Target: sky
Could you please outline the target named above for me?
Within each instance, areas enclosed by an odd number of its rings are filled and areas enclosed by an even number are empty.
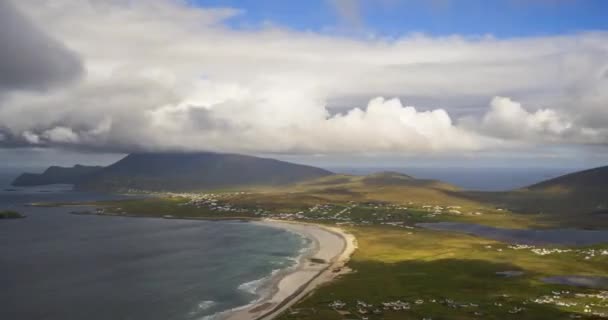
[[[0,0],[0,155],[5,167],[84,163],[107,164],[130,152],[212,151],[251,154],[322,166],[371,166],[590,167],[604,165],[608,150],[608,19],[603,18],[608,2],[599,0],[459,0],[322,0],[300,1],[258,0]]]

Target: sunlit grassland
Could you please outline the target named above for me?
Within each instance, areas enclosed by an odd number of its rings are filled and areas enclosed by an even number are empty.
[[[215,218],[219,219],[233,217],[253,218],[253,215],[240,213],[236,214],[223,213],[220,215],[206,207],[195,207],[186,205],[187,199],[180,197],[158,197],[160,198],[137,199],[131,200],[109,201],[90,203],[90,204],[104,209],[109,214],[118,214],[153,217],[164,217],[187,218],[206,218],[210,219]]]
[[[243,195],[231,196],[218,201],[247,209],[263,209],[270,212],[299,212],[315,205],[331,204],[335,207],[330,211],[334,213],[350,207],[348,216],[357,221],[369,220],[375,213],[380,217],[388,214],[392,217],[408,223],[444,221],[465,222],[478,223],[497,227],[520,228],[541,227],[549,225],[537,219],[538,215],[523,215],[510,212],[498,211],[494,208],[479,204],[467,205],[460,204],[462,211],[467,214],[460,215],[444,214],[430,218],[428,212],[420,207],[428,201],[413,202],[408,200],[399,202],[380,200],[376,197],[368,197],[356,200],[354,198],[338,199],[330,195],[318,195],[314,193],[300,192],[267,192],[263,193],[250,193]],[[156,216],[170,215],[177,217],[218,217],[235,214],[215,212],[205,207],[194,207],[186,204],[187,198],[179,197],[159,197],[144,199],[101,202],[95,204],[106,208],[111,212],[137,215]],[[372,205],[365,205],[368,201],[392,204],[396,203],[408,208],[401,210],[391,210],[384,208],[376,208]],[[455,205],[448,198],[443,201],[434,202],[433,205]],[[246,213],[241,213],[237,216],[254,217],[254,215]],[[481,215],[470,215],[469,212],[481,212]]]
[[[507,193],[473,193],[460,190],[456,187],[442,182],[431,180],[417,180],[401,174],[378,174],[367,176],[333,175],[289,186],[273,187],[249,187],[242,189],[215,190],[209,193],[220,194],[229,194],[239,190],[247,193],[229,196],[227,201],[234,205],[244,208],[260,208],[276,212],[297,212],[315,205],[330,204],[337,206],[346,206],[350,203],[361,203],[372,202],[398,204],[409,208],[411,215],[410,220],[416,223],[415,214],[423,205],[440,206],[458,206],[462,215],[443,215],[440,219],[444,221],[471,222],[500,227],[519,228],[551,228],[563,226],[591,228],[600,228],[608,225],[608,215],[594,214],[587,212],[572,211],[572,208],[583,207],[584,200],[571,202],[558,197],[565,195],[563,190],[553,194],[520,191]],[[208,216],[213,214],[202,209],[181,208],[177,210],[160,202],[157,208],[164,210],[164,215],[198,216]],[[152,215],[159,214],[153,205],[155,200],[149,200],[143,203],[133,202],[126,211],[137,211]],[[551,196],[556,204],[551,206],[555,211],[522,212],[512,208],[541,206],[551,202]],[[472,215],[478,211],[481,215]]]
[[[544,284],[539,279],[544,276],[570,274],[606,275],[608,268],[608,258],[604,257],[589,261],[581,261],[582,257],[571,254],[548,256],[538,256],[528,251],[508,249],[506,244],[465,235],[416,229],[412,231],[382,227],[356,227],[348,229],[357,237],[359,248],[349,265],[354,271],[323,287],[284,314],[280,319],[357,319],[362,317],[355,306],[357,300],[377,305],[383,302],[399,300],[411,302],[411,311],[382,311],[381,315],[365,314],[371,319],[420,319],[424,317],[435,319],[570,319],[569,312],[582,313],[584,304],[594,302],[588,298],[578,298],[579,305],[575,307],[559,307],[551,305],[532,303],[528,300],[562,290],[586,293],[592,290]],[[345,310],[353,315],[343,316],[327,305],[335,300],[341,300],[347,303]],[[474,306],[452,308],[440,303],[447,298],[461,305],[474,303]],[[523,271],[524,275],[516,277],[506,277],[495,274],[502,271]],[[524,308],[521,312],[514,314],[508,312],[514,308]],[[414,304],[415,300],[424,300],[421,305]]]
[[[445,259],[485,260],[495,263],[509,264],[517,270],[522,269],[545,275],[580,274],[606,276],[608,268],[608,256],[597,257],[592,260],[584,260],[582,256],[571,253],[565,253],[543,256],[537,255],[527,250],[517,250],[509,249],[507,244],[474,236],[451,232],[443,232],[421,229],[416,229],[411,231],[385,227],[357,227],[351,229],[358,241],[360,247],[353,260],[377,261],[389,263],[412,259],[426,261]]]

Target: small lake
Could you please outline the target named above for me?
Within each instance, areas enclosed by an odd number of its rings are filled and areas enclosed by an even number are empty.
[[[586,246],[605,243],[608,243],[608,230],[557,229],[511,229],[494,227],[468,223],[444,222],[439,222],[435,223],[418,223],[417,226],[432,230],[445,231],[451,231],[464,233],[499,241],[517,244],[538,245],[582,246]]]
[[[540,279],[545,283],[565,285],[581,287],[594,288],[608,288],[608,277],[586,276],[555,276],[551,277],[547,277]]]

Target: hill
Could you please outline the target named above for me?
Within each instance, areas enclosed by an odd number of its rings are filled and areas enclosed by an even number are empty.
[[[418,179],[398,173],[384,172],[364,176],[337,174],[304,181],[290,186],[278,188],[268,188],[261,192],[256,192],[240,196],[232,199],[233,203],[244,206],[261,206],[265,208],[278,208],[286,212],[290,209],[298,210],[314,205],[354,203],[391,203],[401,205],[406,205],[414,203],[419,206],[425,205],[456,205],[468,208],[477,208],[479,204],[457,196],[448,195],[448,191],[458,191],[457,187],[435,180]]]
[[[85,177],[101,170],[104,167],[98,166],[90,166],[76,165],[72,167],[66,167],[52,166],[47,169],[41,174],[31,173],[24,173],[17,177],[12,183],[13,186],[33,186],[55,184],[75,184]]]
[[[334,174],[324,169],[276,160],[235,154],[206,153],[145,153],[131,154],[119,161],[78,182],[75,187],[81,190],[110,191],[144,190],[149,191],[188,191],[243,187],[284,185]]]
[[[464,192],[459,195],[472,200],[479,201],[510,209],[517,212],[528,213],[539,213],[572,215],[575,217],[584,214],[597,216],[601,214],[605,217],[608,212],[608,166],[576,172],[534,184],[524,188],[503,192]]]
[[[559,177],[541,182],[525,188],[531,190],[550,190],[561,189],[575,191],[594,189],[598,188],[605,189],[608,185],[608,166],[591,169],[564,175]]]

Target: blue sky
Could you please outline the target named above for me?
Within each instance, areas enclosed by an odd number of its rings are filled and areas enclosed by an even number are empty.
[[[192,0],[194,4],[203,6],[240,8],[245,12],[231,21],[234,27],[254,27],[269,22],[297,30],[327,31],[334,30],[367,31],[379,36],[396,37],[410,33],[419,32],[434,36],[457,35],[475,36],[491,34],[496,37],[501,38],[566,34],[592,30],[608,30],[608,1],[596,0],[498,0],[494,1],[482,0],[426,0],[320,0],[298,1],[266,0]],[[347,21],[337,8],[338,6],[357,12],[357,21]]]

